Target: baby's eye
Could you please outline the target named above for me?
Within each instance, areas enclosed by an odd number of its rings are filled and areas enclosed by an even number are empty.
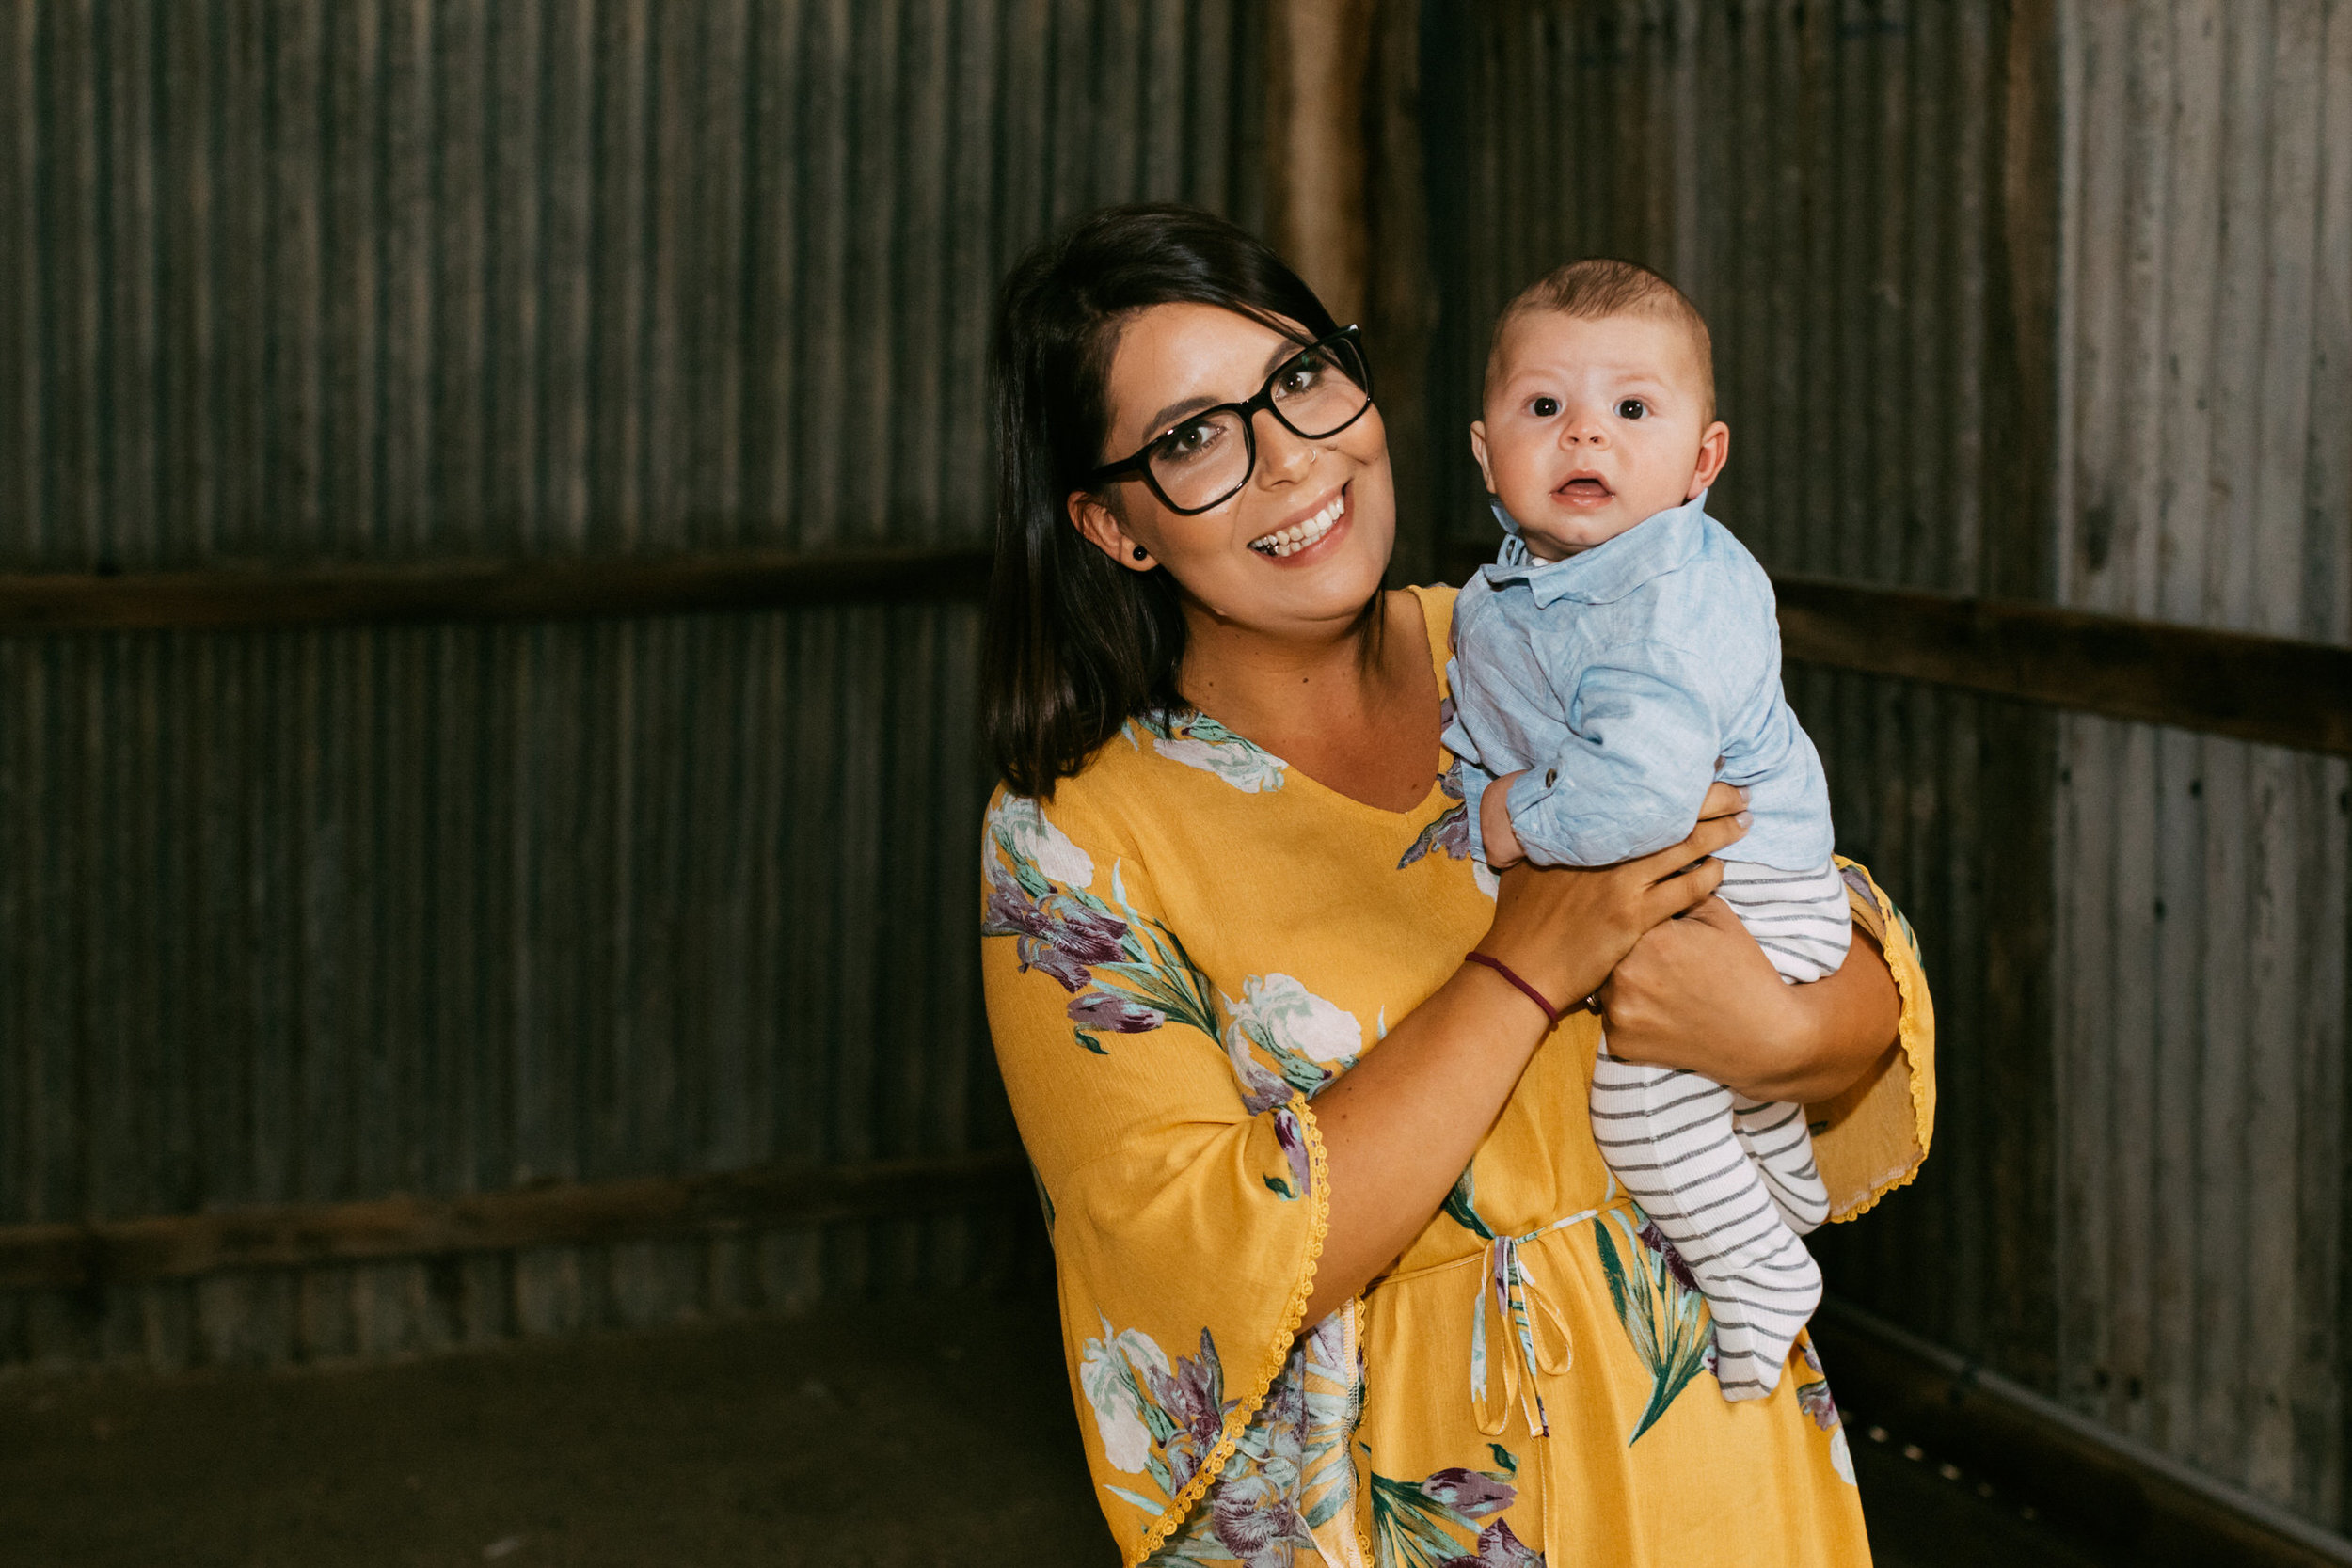
[[[1618,416],[1629,420],[1639,420],[1645,417],[1647,411],[1645,404],[1641,400],[1629,398],[1621,401],[1617,407]]]
[[[1560,404],[1556,399],[1547,396],[1538,396],[1531,403],[1531,410],[1536,418],[1548,419],[1558,414],[1560,410]]]

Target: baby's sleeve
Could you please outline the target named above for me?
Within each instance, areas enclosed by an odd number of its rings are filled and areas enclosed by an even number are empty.
[[[1722,730],[1696,661],[1670,644],[1644,642],[1620,645],[1592,661],[1577,683],[1557,754],[1537,760],[1510,786],[1507,801],[1513,828],[1532,861],[1544,864],[1607,865],[1653,852],[1677,843],[1692,832],[1722,752]]]

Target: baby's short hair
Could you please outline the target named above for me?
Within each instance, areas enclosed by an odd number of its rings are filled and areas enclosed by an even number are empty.
[[[1668,321],[1683,328],[1699,365],[1706,422],[1714,420],[1715,391],[1710,336],[1702,313],[1677,288],[1658,273],[1631,261],[1594,257],[1563,264],[1523,289],[1505,308],[1496,323],[1485,376],[1486,390],[1490,393],[1501,365],[1501,349],[1506,330],[1519,317],[1539,311],[1551,311],[1581,319],[1596,320],[1623,315],[1649,315]]]

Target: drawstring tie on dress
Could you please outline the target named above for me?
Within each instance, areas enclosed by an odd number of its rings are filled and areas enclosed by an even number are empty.
[[[1520,1250],[1547,1235],[1593,1220],[1613,1205],[1617,1193],[1613,1177],[1602,1204],[1548,1224],[1521,1236],[1491,1236],[1486,1243],[1475,1300],[1470,1354],[1470,1393],[1479,1429],[1490,1437],[1504,1434],[1513,1407],[1519,1408],[1533,1435],[1549,1435],[1548,1419],[1538,1386],[1539,1375],[1560,1376],[1569,1370],[1573,1351],[1565,1318],[1527,1271]],[[1488,1356],[1486,1319],[1490,1297],[1500,1323],[1512,1341],[1497,1358]],[[1501,1359],[1502,1396],[1499,1405],[1491,1396],[1493,1360]]]

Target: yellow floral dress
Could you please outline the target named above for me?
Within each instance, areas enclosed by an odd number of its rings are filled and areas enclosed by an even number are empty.
[[[998,792],[983,842],[985,983],[994,1043],[1053,1235],[1067,1359],[1096,1490],[1126,1563],[1243,1563],[1254,1568],[1575,1568],[1867,1563],[1869,1558],[1844,1431],[1809,1342],[1771,1399],[1730,1404],[1713,1385],[1708,1308],[1677,1257],[1613,1182],[1590,1134],[1585,1092],[1599,1025],[1580,1014],[1552,1032],[1440,1212],[1388,1272],[1319,1324],[1301,1323],[1326,1227],[1327,1186],[1312,1100],[1448,977],[1491,922],[1492,884],[1471,860],[1448,756],[1418,808],[1392,814],[1337,794],[1196,712],[1131,724],[1047,803]],[[1932,1123],[1931,1010],[1909,927],[1859,868],[1845,871],[1857,920],[1882,941],[1903,998],[1900,1049],[1867,1081],[1813,1114],[1817,1156],[1841,1220],[1909,1179],[1926,1153]],[[1441,691],[1453,593],[1418,589]]]

